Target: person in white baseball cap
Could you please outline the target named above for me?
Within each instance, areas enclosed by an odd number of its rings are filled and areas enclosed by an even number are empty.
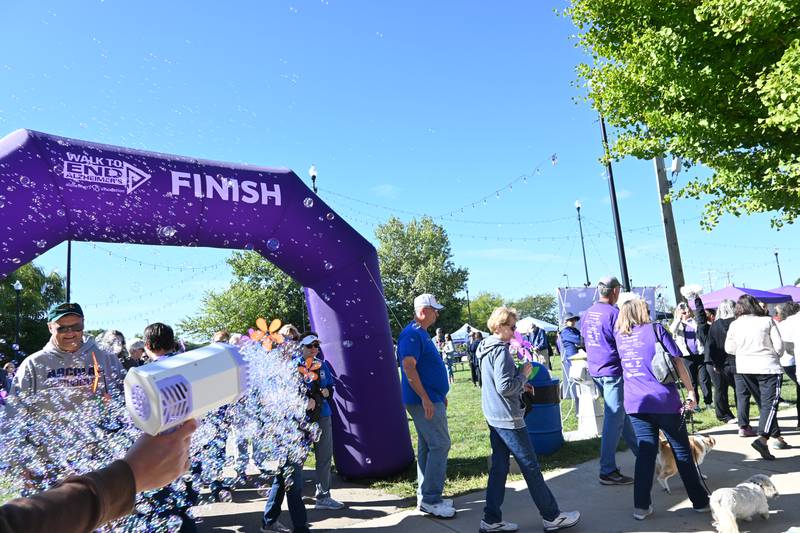
[[[438,518],[451,518],[456,514],[451,500],[442,499],[446,476],[447,459],[451,443],[447,422],[446,408],[449,385],[447,368],[427,331],[437,320],[439,312],[443,308],[432,294],[424,293],[414,299],[414,319],[401,332],[398,339],[398,357],[401,363],[403,400],[418,432],[418,481],[417,498],[420,511]]]

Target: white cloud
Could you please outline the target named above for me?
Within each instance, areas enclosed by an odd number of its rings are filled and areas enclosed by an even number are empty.
[[[396,198],[399,191],[399,189],[394,185],[386,183],[387,184],[382,184],[372,187],[371,191],[375,196],[387,198]]]
[[[616,193],[618,202],[631,197],[632,196],[632,192],[626,189],[617,189]],[[602,198],[602,202],[605,204],[610,204],[610,197],[611,196],[607,195]]]
[[[537,253],[533,251],[517,248],[490,248],[486,249],[476,249],[460,251],[457,255],[460,257],[465,257],[485,259],[501,259],[505,261],[509,261],[532,262],[536,263],[558,261],[563,261],[564,257],[556,254],[544,253]]]

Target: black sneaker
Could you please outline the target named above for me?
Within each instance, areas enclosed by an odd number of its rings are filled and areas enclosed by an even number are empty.
[[[770,452],[767,444],[759,439],[755,439],[751,444],[752,447],[757,450],[763,459],[768,460],[774,460],[775,458]]]
[[[619,470],[615,470],[615,471],[605,475],[601,474],[599,477],[600,484],[605,485],[628,485],[633,483],[633,478],[628,476],[622,475]]]

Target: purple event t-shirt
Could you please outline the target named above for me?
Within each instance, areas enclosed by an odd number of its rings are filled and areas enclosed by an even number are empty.
[[[684,323],[684,336],[686,343],[688,351],[692,354],[698,354],[696,334],[696,329],[694,321],[690,322]]]
[[[681,408],[681,401],[675,384],[662,385],[653,375],[651,365],[655,353],[656,339],[653,324],[635,325],[630,335],[623,335],[618,332],[615,333],[616,342],[623,370],[624,390],[624,407],[627,414],[645,413],[650,414],[678,414]],[[660,323],[654,325],[666,350],[673,358],[680,357],[681,353],[671,336]]]
[[[599,377],[620,376],[622,372],[614,336],[614,328],[619,311],[615,306],[601,302],[596,302],[581,316],[581,332],[588,358],[588,367],[591,377]]]

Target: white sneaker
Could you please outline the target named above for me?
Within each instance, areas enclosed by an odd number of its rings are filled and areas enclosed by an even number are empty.
[[[652,504],[646,509],[641,509],[635,508],[633,514],[633,518],[637,520],[644,520],[649,516],[653,514],[654,510]]]
[[[440,502],[444,504],[451,507],[454,507],[453,500],[454,499],[443,498]],[[417,507],[419,508],[422,502],[422,500],[421,499],[417,499]]]
[[[419,506],[419,510],[424,513],[440,518],[452,518],[456,512],[452,504],[448,505],[443,501],[433,505],[422,502]]]
[[[501,521],[496,523],[489,524],[482,520],[481,520],[479,532],[481,533],[502,532],[508,532],[517,531],[519,528],[518,524],[505,521]]]
[[[273,532],[286,533],[290,533],[291,529],[284,525],[280,521],[276,521],[271,524],[265,525],[262,524],[262,526],[260,529],[260,533],[268,533]]]
[[[320,510],[339,510],[344,508],[346,506],[344,504],[330,497],[323,498],[318,498],[316,499],[314,508]]]
[[[555,531],[571,527],[577,524],[580,519],[580,513],[577,511],[570,511],[568,512],[563,512],[557,517],[553,521],[543,520],[543,525],[544,531]]]

